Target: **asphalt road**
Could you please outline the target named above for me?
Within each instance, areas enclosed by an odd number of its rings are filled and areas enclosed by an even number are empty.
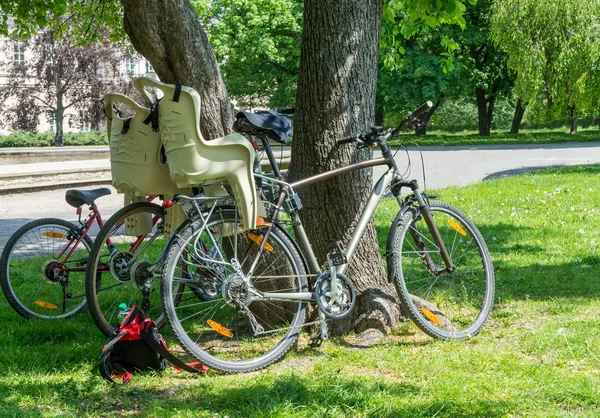
[[[600,163],[600,144],[592,143],[568,143],[570,144],[546,145],[483,146],[463,147],[423,147],[420,152],[412,147],[408,152],[399,151],[396,157],[399,167],[403,170],[409,166],[408,161],[410,157],[410,173],[405,177],[417,179],[423,185],[423,160],[424,164],[426,185],[428,189],[435,189],[451,185],[463,185],[496,177],[501,177],[552,166],[573,165]],[[56,217],[74,221],[78,220],[74,210],[64,200],[66,188],[48,191],[0,196],[0,251],[3,247],[11,234],[22,225],[31,220],[46,217]],[[113,195],[101,198],[97,202],[105,220],[122,206],[123,197],[113,192]],[[375,167],[375,176],[380,175],[383,170]],[[95,187],[85,187],[90,190]]]

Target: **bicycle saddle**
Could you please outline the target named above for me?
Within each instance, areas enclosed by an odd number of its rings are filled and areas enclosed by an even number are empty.
[[[86,190],[81,190],[71,189],[66,191],[65,198],[66,202],[70,205],[76,208],[80,207],[85,204],[89,205],[93,205],[95,200],[100,197],[112,194],[111,193],[111,190],[107,188],[98,188],[100,189]]]
[[[255,129],[266,131],[267,137],[279,143],[285,144],[287,140],[293,133],[293,127],[290,120],[284,116],[271,111],[262,111],[252,112],[242,111],[237,113],[236,118],[236,127],[241,131],[246,131],[247,127],[244,126],[246,121]]]

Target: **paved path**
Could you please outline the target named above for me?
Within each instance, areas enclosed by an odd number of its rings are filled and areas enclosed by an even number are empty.
[[[554,145],[475,146],[469,147],[423,147],[421,153],[412,147],[408,153],[411,161],[411,175],[406,177],[415,178],[422,183],[423,175],[421,154],[424,162],[427,188],[434,189],[452,185],[460,186],[495,177],[500,177],[551,166],[589,164],[600,163],[600,144],[592,143],[570,143]],[[18,227],[30,220],[45,217],[57,217],[76,221],[75,209],[67,205],[64,200],[65,187],[54,190],[0,195],[0,250],[4,245],[7,239]],[[108,159],[32,164],[20,164],[22,170],[47,169],[53,165],[57,171],[62,167],[86,174],[86,170],[100,166],[107,170],[109,166]],[[106,219],[122,206],[122,196],[116,194],[101,198],[98,203]],[[408,166],[407,154],[400,150],[397,155],[398,164],[401,169]],[[17,170],[14,165],[0,165],[0,187],[2,186],[3,174],[11,170]],[[381,174],[381,169],[376,168],[375,175]],[[100,186],[89,186],[84,188],[91,188]]]

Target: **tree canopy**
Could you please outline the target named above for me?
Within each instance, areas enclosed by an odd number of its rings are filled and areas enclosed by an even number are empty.
[[[600,3],[596,0],[566,0],[543,2],[532,0],[496,0],[492,8],[491,21],[492,36],[497,46],[508,54],[508,65],[516,77],[516,94],[528,101],[537,100],[540,96],[548,98],[550,104],[577,111],[587,108],[595,101],[600,94],[591,82],[598,77],[600,52],[600,26],[597,21],[600,14]]]

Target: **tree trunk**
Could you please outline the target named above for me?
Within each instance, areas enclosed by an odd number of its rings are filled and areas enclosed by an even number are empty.
[[[62,98],[62,94],[58,93],[56,97],[55,123],[56,130],[55,135],[55,147],[63,147],[63,133],[64,111],[64,106]]]
[[[420,128],[415,129],[415,134],[420,136],[421,135],[426,135],[427,129],[428,124],[437,108],[439,107],[441,103],[441,99],[438,99],[434,104],[430,110],[426,112],[418,118],[424,123],[419,127]]]
[[[578,133],[578,118],[577,116],[573,116],[571,119],[570,132],[571,135],[574,135]]]
[[[520,128],[525,111],[526,106],[523,102],[522,98],[519,98],[516,105],[515,112],[513,117],[510,132],[510,134],[518,135]]]
[[[208,139],[219,137],[230,131],[233,120],[233,113],[214,53],[195,11],[188,0],[122,0],[124,11],[124,27],[135,49],[150,61],[161,81],[168,83],[186,85],[195,88],[201,96],[200,128],[203,136]]]
[[[292,150],[291,177],[298,179],[366,159],[370,156],[369,150],[358,150],[355,145],[336,145],[336,139],[367,130],[373,122],[374,116],[379,37],[383,3],[379,0],[358,0],[341,2],[334,0],[306,0],[296,107],[294,146]],[[372,169],[354,172],[299,190],[304,207],[301,217],[320,263],[325,262],[327,254],[336,240],[348,241],[372,188]],[[398,320],[399,310],[395,289],[387,282],[374,227],[371,221],[346,272],[355,285],[357,293],[357,303],[353,312],[347,319],[332,322],[332,333],[342,333],[353,329],[358,332],[373,329],[386,334]]]
[[[496,98],[493,96],[490,98],[486,98],[485,92],[482,88],[477,88],[476,93],[478,113],[479,127],[479,136],[490,136],[491,132],[491,119],[493,110],[493,106],[494,102],[492,100],[491,106],[489,106],[491,98]]]

